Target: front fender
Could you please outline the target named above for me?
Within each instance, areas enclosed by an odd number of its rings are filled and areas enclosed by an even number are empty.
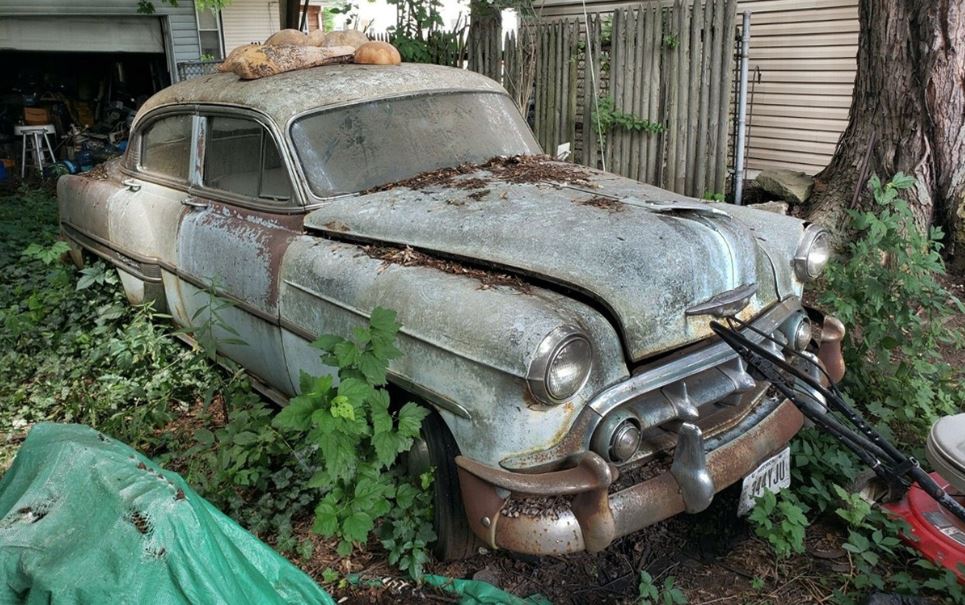
[[[463,455],[494,466],[507,457],[546,449],[561,440],[593,393],[628,376],[617,333],[606,319],[592,308],[554,292],[534,287],[524,291],[504,285],[486,287],[474,278],[425,266],[404,266],[369,257],[361,247],[303,235],[290,245],[281,267],[280,306],[286,361],[297,385],[300,370],[316,374],[336,371],[321,364],[317,350],[308,347],[309,340],[324,333],[349,337],[353,328],[365,324],[373,308],[380,306],[397,310],[401,327],[398,345],[404,355],[390,366],[390,380],[419,395],[438,408],[448,424]],[[585,387],[570,400],[552,407],[539,404],[529,393],[526,377],[530,361],[542,339],[554,329],[567,324],[580,326],[594,345],[594,367]]]

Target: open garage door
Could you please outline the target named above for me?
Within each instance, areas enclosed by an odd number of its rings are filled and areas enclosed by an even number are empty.
[[[100,17],[66,16],[18,17],[0,18],[0,50],[62,52],[165,53],[160,19],[149,17]]]

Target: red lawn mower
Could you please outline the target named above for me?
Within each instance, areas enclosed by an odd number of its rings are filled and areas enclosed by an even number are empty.
[[[726,325],[715,322],[711,324],[713,330],[738,353],[759,376],[768,381],[785,397],[795,403],[802,413],[818,427],[834,436],[873,471],[878,489],[872,490],[873,495],[890,514],[906,521],[911,535],[904,536],[909,545],[929,560],[954,572],[961,583],[965,583],[965,449],[965,413],[946,417],[934,423],[928,438],[925,454],[936,472],[926,473],[915,458],[904,454],[892,445],[845,402],[828,373],[813,354],[795,352],[787,345],[735,318],[729,318]],[[828,411],[838,412],[849,424],[844,423]],[[784,353],[792,354],[793,363],[785,362]]]

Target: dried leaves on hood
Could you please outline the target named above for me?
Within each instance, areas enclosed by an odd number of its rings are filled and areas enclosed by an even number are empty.
[[[475,279],[480,282],[480,289],[488,289],[494,286],[504,286],[513,288],[523,293],[531,292],[531,286],[517,276],[465,265],[455,261],[431,256],[407,246],[403,248],[389,246],[371,245],[361,248],[371,258],[381,260],[388,264],[396,264],[408,267],[415,266],[423,266],[433,268],[443,272],[455,275],[461,275]]]
[[[517,184],[545,182],[589,186],[589,171],[578,165],[557,161],[545,155],[523,155],[509,157],[497,156],[481,164],[466,163],[451,167],[425,172],[410,178],[375,187],[363,192],[367,194],[403,187],[416,190],[425,189],[434,186],[441,186],[468,189],[483,189],[495,179]],[[457,177],[474,173],[478,175],[463,180]],[[480,174],[488,171],[491,176]]]

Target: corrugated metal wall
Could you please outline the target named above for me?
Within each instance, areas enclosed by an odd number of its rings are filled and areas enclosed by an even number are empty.
[[[279,4],[277,0],[233,0],[229,5],[221,10],[225,53],[230,53],[235,47],[254,42],[262,42],[268,37],[280,29],[280,21]]]
[[[137,0],[0,0],[0,19],[4,16],[14,16],[57,17],[63,15],[100,16],[108,20],[113,16],[136,16]],[[171,31],[173,58],[175,62],[195,60],[199,58],[200,52],[195,13],[194,2],[189,0],[180,2],[178,7],[172,7],[155,0],[156,14],[152,19],[162,15],[167,16]],[[0,39],[0,48],[4,42]]]
[[[822,169],[830,159],[839,136],[846,126],[856,68],[858,25],[857,0],[739,0],[737,12],[752,11],[750,74],[753,106],[749,106],[750,121],[747,168],[753,172],[769,166],[796,169],[812,174]],[[543,17],[582,15],[583,7],[581,0],[535,0],[537,13]],[[608,12],[630,1],[586,1],[590,12]]]

